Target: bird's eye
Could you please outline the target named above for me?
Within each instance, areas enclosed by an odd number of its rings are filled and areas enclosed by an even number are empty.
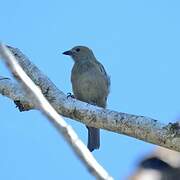
[[[80,48],[78,48],[77,47],[76,52],[79,52],[80,50]]]

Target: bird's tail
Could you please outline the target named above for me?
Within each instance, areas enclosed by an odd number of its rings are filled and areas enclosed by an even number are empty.
[[[91,152],[95,149],[99,149],[100,145],[100,129],[99,129],[92,127],[88,127],[87,125],[88,131],[88,144],[87,146],[88,148]]]

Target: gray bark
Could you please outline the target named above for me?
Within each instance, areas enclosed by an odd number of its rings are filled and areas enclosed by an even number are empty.
[[[134,115],[115,111],[94,106],[77,100],[72,98],[67,98],[67,96],[61,91],[49,80],[47,76],[42,73],[31,61],[16,48],[8,47],[15,56],[18,62],[27,74],[41,90],[44,95],[59,114],[76,120],[90,126],[103,129],[121,134],[123,134],[151,143],[171,149],[180,152],[180,128],[179,123],[172,123],[164,124],[157,120],[147,117],[138,115]],[[28,99],[26,97],[22,90],[21,85],[17,84],[10,80],[2,77],[0,77],[0,94],[8,97],[14,101],[18,100],[21,105],[24,106],[24,110],[34,109],[33,103]]]

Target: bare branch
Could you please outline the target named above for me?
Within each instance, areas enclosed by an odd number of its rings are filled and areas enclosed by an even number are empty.
[[[9,49],[5,46],[1,44],[0,45],[0,54],[6,62],[7,66],[11,71],[18,81],[22,84],[27,96],[32,100],[34,105],[41,110],[41,111],[50,121],[63,136],[72,148],[76,154],[81,160],[91,173],[95,175],[97,179],[112,180],[112,177],[110,177],[100,164],[98,164],[94,157],[78,137],[74,130],[69,126],[50,104],[43,95],[39,87],[34,84],[34,83],[23,70],[20,65],[16,62],[16,59]]]
[[[0,94],[1,94],[11,99],[12,99],[19,109],[21,111],[33,109],[35,108],[33,104],[29,100],[22,89],[22,87],[18,84],[13,82],[8,78],[0,76]]]
[[[43,93],[51,104],[56,110],[60,114],[66,117],[72,118],[90,126],[104,129],[121,134],[124,134],[148,142],[174,150],[175,150],[180,152],[180,127],[178,123],[174,123],[164,124],[154,119],[143,116],[134,115],[101,108],[70,98],[67,99],[65,94],[58,89],[48,78],[17,49],[16,48],[8,47],[17,59],[18,63],[22,66],[24,70],[33,81],[39,86]],[[0,93],[2,92],[1,89],[1,80],[0,83]]]

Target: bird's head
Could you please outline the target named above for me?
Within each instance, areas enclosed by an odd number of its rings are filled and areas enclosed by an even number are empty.
[[[87,60],[93,60],[95,58],[93,53],[92,50],[87,47],[83,46],[76,46],[74,47],[70,50],[63,52],[64,55],[68,55],[72,57],[75,62],[77,62]]]

